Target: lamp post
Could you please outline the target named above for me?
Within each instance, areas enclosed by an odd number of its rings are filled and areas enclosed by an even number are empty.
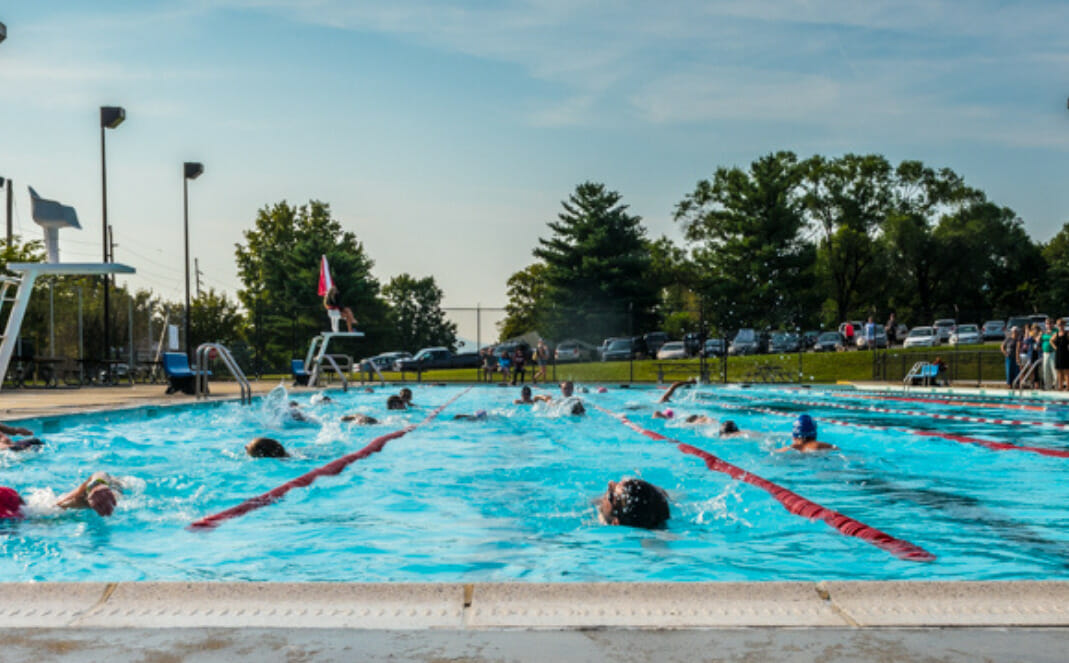
[[[188,200],[188,181],[199,177],[204,171],[203,164],[196,162],[185,162],[183,166],[183,197],[184,209],[185,281],[185,341],[187,357],[192,363],[191,330],[190,278],[189,263]]]
[[[103,248],[103,263],[111,262],[108,231],[107,206],[106,164],[105,130],[117,128],[125,120],[125,111],[122,107],[112,106],[101,106],[100,111],[102,185],[102,226]],[[110,279],[109,275],[104,275],[104,354],[103,359],[110,359]]]

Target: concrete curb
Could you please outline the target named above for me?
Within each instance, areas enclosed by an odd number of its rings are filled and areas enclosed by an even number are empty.
[[[591,583],[559,584],[489,583],[485,584],[425,583],[369,584],[349,583],[0,583],[0,629],[23,628],[144,629],[179,628],[330,628],[368,630],[456,630],[706,629],[760,627],[1069,627],[1069,582],[820,582],[710,583]]]

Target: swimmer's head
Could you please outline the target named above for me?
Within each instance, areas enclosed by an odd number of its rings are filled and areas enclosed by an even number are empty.
[[[663,490],[641,479],[626,478],[618,482],[609,482],[607,491],[598,504],[600,518],[605,524],[647,528],[661,527],[670,516],[668,501]]]
[[[580,415],[584,415],[586,411],[584,406],[580,400],[576,399],[574,403],[570,406],[570,414],[578,416]]]
[[[526,401],[531,400],[532,392],[529,386],[526,385],[521,388],[521,398]]]
[[[792,429],[792,437],[797,439],[806,440],[815,440],[817,436],[817,427],[815,422],[809,414],[800,414],[794,422]]]
[[[399,395],[405,402],[407,404],[411,404],[413,397],[413,391],[409,388],[405,387],[400,390]]]
[[[14,489],[7,487],[0,487],[0,519],[19,519],[24,517],[20,507],[25,503],[20,496]]]
[[[740,432],[735,422],[731,420],[726,420],[720,424],[720,434],[722,435]]]
[[[86,500],[89,506],[98,514],[102,516],[110,516],[113,512],[117,503],[117,497],[111,486],[105,482],[93,486],[86,494]]]
[[[566,381],[561,383],[560,387],[562,395],[565,397],[569,397],[573,395],[574,391],[574,383],[571,381]]]
[[[596,392],[600,394],[604,393],[608,393],[608,389],[607,388],[603,386],[599,386]]]
[[[673,418],[674,416],[674,411],[670,408],[665,408],[663,411],[664,418],[669,419]]]
[[[297,408],[299,407],[299,403],[297,401],[291,400],[287,403],[290,408]]]
[[[386,405],[388,410],[403,410],[407,409],[406,403],[402,397],[398,395],[392,395],[388,397]]]
[[[258,437],[246,445],[246,452],[250,457],[278,458],[288,457],[288,454],[280,442],[272,438]]]

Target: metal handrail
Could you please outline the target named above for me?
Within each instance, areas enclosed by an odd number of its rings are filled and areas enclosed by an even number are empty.
[[[242,405],[251,404],[251,386],[243,372],[237,364],[229,350],[223,345],[216,343],[204,343],[198,346],[196,353],[197,365],[195,376],[195,394],[197,399],[207,398],[207,356],[209,351],[214,349],[223,363],[231,373],[240,386]]]
[[[347,392],[348,388],[348,382],[344,372],[343,373],[332,355],[326,354],[321,358],[331,365],[339,376],[342,382],[343,392]],[[316,375],[318,378],[318,364],[316,370]]]
[[[1024,391],[1023,383],[1032,376],[1038,366],[1042,363],[1042,359],[1036,359],[1032,361],[1020,372],[1011,385],[1011,390]]]

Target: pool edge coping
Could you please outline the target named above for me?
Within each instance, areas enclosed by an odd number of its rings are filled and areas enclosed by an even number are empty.
[[[335,628],[367,630],[523,630],[781,628],[912,628],[1069,627],[1069,581],[888,581],[612,583],[430,583],[136,582],[110,583],[76,582],[0,583],[0,629],[19,628],[157,629],[162,628]]]

